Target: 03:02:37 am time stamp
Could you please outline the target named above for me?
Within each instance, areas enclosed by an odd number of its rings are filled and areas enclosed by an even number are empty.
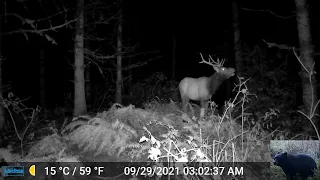
[[[151,176],[155,175],[159,176],[166,175],[176,175],[180,174],[185,175],[221,175],[225,172],[225,167],[200,167],[202,166],[196,167],[191,166],[183,167],[164,167],[158,166],[148,167],[138,166],[133,166],[131,167],[125,167],[124,169],[124,173],[125,175],[144,176]]]

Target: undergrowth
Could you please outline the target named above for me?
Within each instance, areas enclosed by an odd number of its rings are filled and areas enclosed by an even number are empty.
[[[174,111],[177,107],[173,101],[167,104],[154,100],[150,103],[146,105],[146,110],[137,108],[133,106],[123,107],[119,104],[115,104],[107,111],[91,116],[82,116],[76,117],[60,131],[50,136],[38,141],[29,151],[26,159],[36,159],[39,161],[44,161],[59,162],[62,158],[74,159],[81,162],[95,161],[114,162],[148,162],[152,166],[164,166],[165,163],[174,163],[178,166],[184,166],[196,163],[245,162],[265,162],[269,159],[268,142],[274,135],[264,130],[259,122],[250,122],[249,114],[245,114],[244,104],[250,101],[250,94],[245,81],[239,77],[239,83],[236,90],[238,95],[231,101],[227,103],[227,107],[222,115],[211,114],[201,121],[196,118],[191,118],[186,114],[178,111]],[[242,112],[236,120],[233,116],[233,112],[236,107],[240,107]],[[259,167],[258,174],[261,174],[262,167]]]
[[[132,85],[132,92],[131,92],[134,96],[134,97],[133,101],[135,105],[140,106],[146,103],[147,102],[153,101],[156,97],[160,99],[162,100],[160,101],[170,102],[170,99],[174,101],[179,101],[178,82],[167,79],[169,78],[162,72],[157,72],[146,78]]]

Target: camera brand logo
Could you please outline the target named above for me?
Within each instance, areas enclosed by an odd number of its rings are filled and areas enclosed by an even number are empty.
[[[3,166],[3,174],[4,178],[6,176],[24,176],[24,166]]]

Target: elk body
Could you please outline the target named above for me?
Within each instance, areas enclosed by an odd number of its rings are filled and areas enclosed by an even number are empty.
[[[193,78],[189,77],[185,77],[179,84],[179,89],[182,101],[182,108],[184,112],[186,112],[189,100],[200,101],[201,109],[200,117],[203,117],[205,113],[207,113],[208,106],[208,102],[213,94],[215,94],[223,82],[231,77],[235,75],[235,69],[230,67],[230,68],[223,67],[224,61],[220,62],[220,60],[214,61],[210,55],[209,57],[209,61],[205,61],[201,53],[200,54],[202,61],[199,63],[205,63],[213,67],[216,72],[212,76],[208,77]]]

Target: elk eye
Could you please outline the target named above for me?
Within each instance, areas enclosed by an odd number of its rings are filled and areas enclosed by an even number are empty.
[[[220,69],[223,71],[226,69],[224,68]]]

